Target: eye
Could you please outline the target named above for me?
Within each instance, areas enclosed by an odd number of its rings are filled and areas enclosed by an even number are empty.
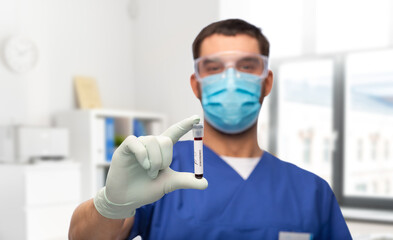
[[[210,75],[211,74],[219,73],[223,71],[224,67],[224,65],[220,62],[209,62],[204,64],[203,65],[203,69],[205,73]]]
[[[237,70],[244,72],[250,73],[257,74],[260,72],[263,67],[261,62],[254,58],[246,58],[238,61],[236,65]]]
[[[255,69],[256,68],[255,64],[240,64],[239,68],[242,70],[246,70],[250,71]]]
[[[237,69],[240,71],[252,72],[256,70],[258,67],[259,66],[255,63],[249,62],[244,62],[237,64]]]

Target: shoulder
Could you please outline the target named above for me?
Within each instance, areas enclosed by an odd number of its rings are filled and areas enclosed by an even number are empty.
[[[318,212],[321,218],[319,222],[324,223],[328,221],[329,215],[332,211],[339,215],[341,214],[340,209],[336,207],[337,203],[334,193],[327,181],[315,174],[299,167],[294,164],[284,161],[270,154],[267,154],[267,165],[272,166],[270,171],[275,171],[271,178],[277,188],[280,188],[281,193],[291,200],[295,202],[300,200],[302,205],[298,206],[305,212]]]
[[[322,178],[317,175],[298,166],[292,163],[282,160],[275,156],[265,151],[264,156],[266,153],[266,162],[271,166],[272,170],[277,172],[277,175],[280,175],[284,180],[289,181],[297,188],[298,187],[314,188],[314,190],[332,192],[330,187],[328,183]]]

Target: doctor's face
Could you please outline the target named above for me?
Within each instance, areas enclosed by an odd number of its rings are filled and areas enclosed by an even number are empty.
[[[255,54],[261,54],[258,43],[257,39],[248,35],[244,34],[238,34],[234,36],[228,36],[220,34],[213,34],[202,41],[200,50],[199,57],[202,57],[217,54],[221,52],[236,51]],[[194,73],[191,77],[191,86],[194,93],[197,98],[201,101],[202,97],[201,85]],[[263,97],[269,94],[272,86],[272,80],[273,76],[271,71],[269,69],[268,76],[264,82],[263,92],[261,96],[260,102],[262,103]]]
[[[195,95],[201,100],[205,120],[218,131],[228,134],[237,134],[251,128],[256,122],[261,104],[262,100],[262,83],[267,75],[267,56],[260,56],[258,41],[254,38],[245,34],[240,34],[233,36],[214,34],[204,39],[201,45],[199,58],[195,60],[195,72],[192,77],[191,82]]]

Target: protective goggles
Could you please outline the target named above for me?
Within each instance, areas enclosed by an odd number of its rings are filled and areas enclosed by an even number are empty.
[[[203,78],[218,74],[224,74],[228,68],[233,68],[240,73],[244,73],[251,74],[257,76],[261,79],[267,78],[268,72],[268,57],[263,55],[252,53],[243,52],[237,51],[228,51],[201,57],[195,60],[195,65],[194,65],[196,77],[197,77],[198,81],[202,81]]]

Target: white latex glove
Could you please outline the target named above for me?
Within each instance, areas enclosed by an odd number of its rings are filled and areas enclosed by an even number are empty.
[[[207,188],[208,184],[206,178],[196,179],[194,173],[177,172],[168,167],[172,163],[173,144],[177,142],[179,138],[192,129],[193,124],[199,122],[199,117],[195,115],[173,125],[159,136],[145,136],[139,137],[131,136],[127,137],[121,145],[116,150],[113,155],[105,187],[98,192],[94,199],[94,203],[98,212],[105,217],[113,219],[123,219],[134,215],[136,209],[144,205],[152,203],[158,200],[166,194],[177,189],[198,189],[202,190]],[[189,161],[193,161],[193,155],[190,155]]]

